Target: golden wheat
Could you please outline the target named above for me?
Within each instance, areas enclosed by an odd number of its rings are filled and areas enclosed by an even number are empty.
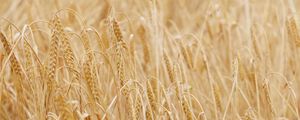
[[[218,0],[212,1],[166,0],[162,1],[154,0],[147,1],[137,0],[78,0],[74,1],[60,0],[49,1],[33,0],[29,1],[15,0],[2,0],[0,6],[0,44],[0,119],[9,120],[55,120],[60,119],[75,120],[112,120],[116,119],[151,120],[161,119],[174,120],[186,119],[191,120],[199,119],[204,120],[217,119],[230,120],[241,119],[250,120],[289,119],[293,120],[300,119],[299,75],[300,67],[298,63],[300,61],[299,52],[300,41],[298,25],[299,21],[299,14],[298,1],[292,0],[276,0],[268,1],[250,0],[240,1]]]

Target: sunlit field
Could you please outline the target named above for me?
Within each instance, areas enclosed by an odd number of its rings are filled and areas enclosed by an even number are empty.
[[[0,0],[0,120],[7,120],[241,120],[300,120],[300,49],[300,39],[298,26],[300,22],[300,0],[295,0]]]

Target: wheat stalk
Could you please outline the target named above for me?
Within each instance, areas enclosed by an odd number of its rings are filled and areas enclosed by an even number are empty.
[[[290,40],[294,42],[292,43],[295,43],[298,48],[300,45],[300,41],[298,31],[296,22],[294,17],[290,17],[286,22],[286,26]]]
[[[70,112],[65,100],[64,96],[60,94],[58,95],[57,95],[55,99],[56,103],[57,108],[58,106],[58,111],[60,115],[60,118],[63,120],[74,120],[72,113]]]
[[[55,16],[54,17],[53,22],[54,26],[54,30],[56,30],[58,34],[59,38],[61,41],[63,49],[64,57],[66,61],[67,66],[71,69],[68,70],[75,75],[72,77],[76,80],[74,81],[79,81],[79,77],[80,77],[79,73],[77,71],[73,71],[78,69],[77,68],[75,65],[75,57],[71,47],[71,45],[67,36],[64,30],[64,28],[59,17],[57,15]]]

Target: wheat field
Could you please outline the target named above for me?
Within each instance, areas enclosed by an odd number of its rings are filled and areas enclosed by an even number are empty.
[[[300,119],[300,55],[300,38],[298,28],[300,21],[300,0],[0,0],[0,120],[7,120],[153,120],[277,120],[295,120]]]

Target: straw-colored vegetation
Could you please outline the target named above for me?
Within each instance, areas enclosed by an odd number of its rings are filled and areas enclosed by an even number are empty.
[[[300,57],[299,15],[300,0],[2,0],[0,6],[0,120],[7,120],[142,120],[221,120],[271,120],[300,119]]]

